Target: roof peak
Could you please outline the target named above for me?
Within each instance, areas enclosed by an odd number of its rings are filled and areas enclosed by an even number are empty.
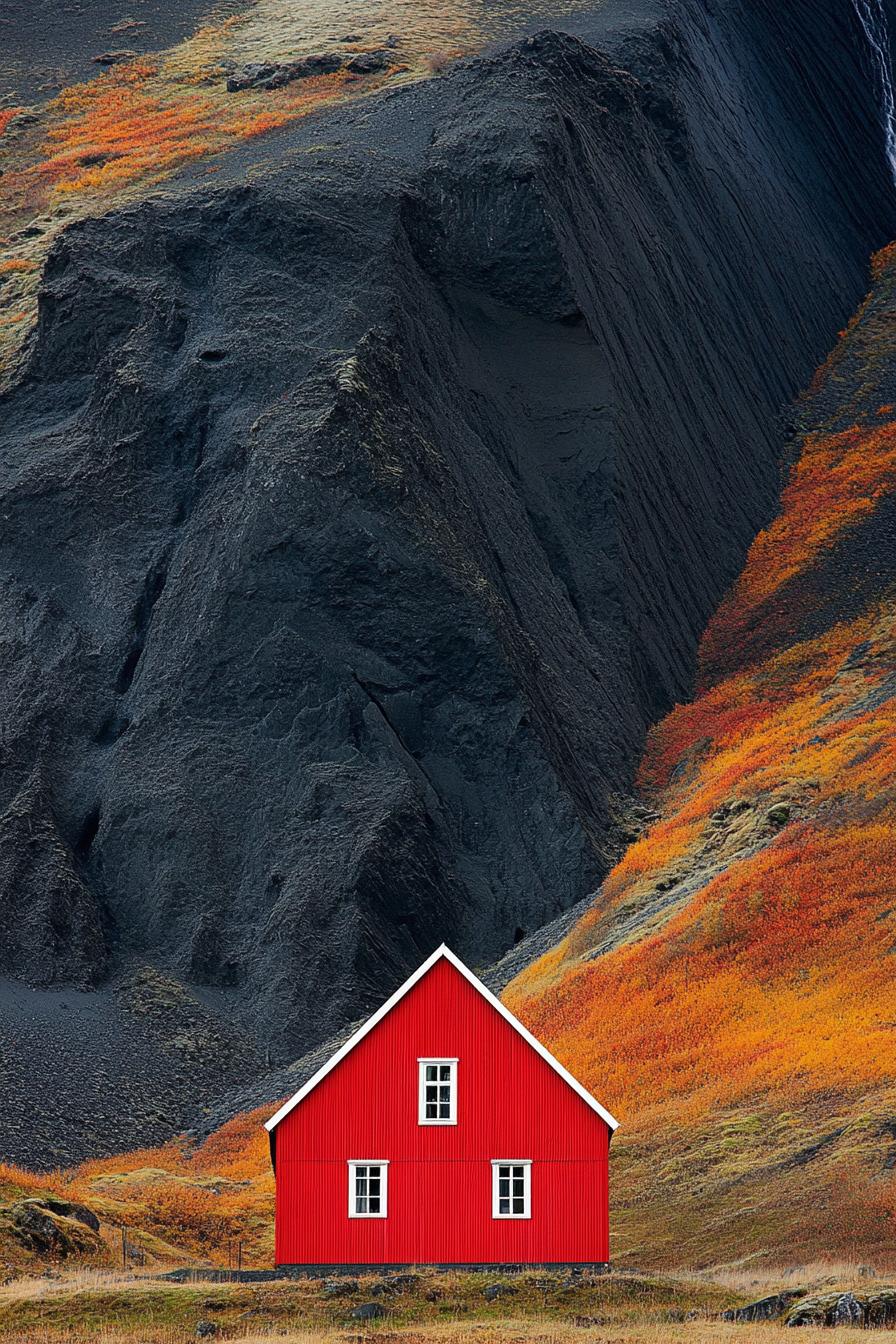
[[[265,1128],[270,1132],[340,1063],[426,974],[441,959],[447,960],[517,1032],[614,1132],[619,1123],[528,1030],[443,941],[417,969],[354,1034],[331,1057],[265,1124]]]

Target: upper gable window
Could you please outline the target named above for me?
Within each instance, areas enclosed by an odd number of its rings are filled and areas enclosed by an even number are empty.
[[[457,1123],[457,1059],[420,1059],[418,1063],[419,1075],[419,1107],[418,1120],[420,1125],[453,1125]]]

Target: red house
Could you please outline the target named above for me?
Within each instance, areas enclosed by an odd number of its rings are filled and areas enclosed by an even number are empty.
[[[617,1122],[514,1017],[448,948],[443,945],[267,1123],[276,1175],[276,1261],[279,1266],[352,1267],[423,1264],[457,1266],[606,1264],[608,1260],[608,1147]]]

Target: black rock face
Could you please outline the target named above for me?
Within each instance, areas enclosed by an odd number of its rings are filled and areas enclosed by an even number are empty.
[[[298,1053],[380,1001],[442,938],[479,966],[580,899],[604,872],[616,845],[615,816],[649,722],[688,692],[697,638],[778,493],[778,411],[807,379],[863,286],[868,254],[894,225],[890,185],[859,38],[842,3],[704,6],[694,0],[605,57],[578,37],[546,33],[443,78],[310,123],[235,157],[216,180],[71,229],[51,254],[28,369],[2,402],[0,648],[3,771],[0,777],[0,971],[42,984],[99,982],[136,958],[204,986],[280,1060]]]

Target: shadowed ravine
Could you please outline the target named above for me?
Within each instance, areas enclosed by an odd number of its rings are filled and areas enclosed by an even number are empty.
[[[893,191],[862,26],[850,5],[682,1],[611,25],[585,16],[432,80],[315,117],[222,159],[212,182],[199,173],[136,207],[74,224],[55,244],[43,276],[39,320],[22,374],[3,400],[0,694],[4,726],[0,826],[0,968],[43,991],[30,1002],[11,984],[2,1031],[10,1049],[44,1052],[41,1118],[24,1128],[33,1082],[18,1076],[0,1101],[7,1155],[44,1164],[165,1136],[191,1120],[211,1095],[310,1049],[377,1001],[442,938],[475,966],[488,963],[591,892],[643,820],[630,796],[646,729],[692,689],[697,641],[779,498],[783,411],[820,362],[863,289],[869,253],[894,231]],[[70,986],[89,986],[104,1038],[104,1076],[61,1068],[77,1032]],[[232,1046],[218,1083],[191,1063],[225,1033]],[[122,1114],[97,1102],[126,1079],[139,1104]],[[75,1106],[88,1113],[81,1127],[56,1120]]]

